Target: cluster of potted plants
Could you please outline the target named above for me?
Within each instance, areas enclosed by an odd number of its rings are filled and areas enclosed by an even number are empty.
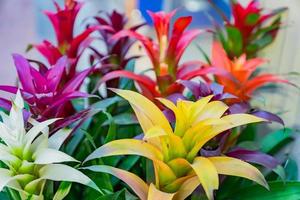
[[[46,59],[47,63],[30,59],[18,54],[13,55],[19,82],[18,86],[1,85],[0,90],[15,95],[13,101],[1,97],[0,148],[0,199],[26,200],[31,199],[73,199],[172,200],[195,199],[252,199],[293,200],[300,199],[300,186],[296,162],[287,155],[277,158],[276,154],[294,139],[294,131],[286,127],[280,116],[252,105],[251,101],[260,88],[269,84],[287,84],[293,87],[298,87],[281,76],[270,73],[263,73],[258,69],[267,63],[265,59],[258,57],[261,50],[273,42],[281,26],[281,15],[286,9],[279,9],[266,13],[255,0],[251,1],[246,7],[235,1],[231,2],[232,15],[230,19],[220,13],[224,20],[222,25],[215,23],[212,30],[188,29],[193,17],[187,16],[175,18],[176,11],[149,13],[152,19],[156,36],[149,37],[139,32],[139,28],[147,24],[128,26],[128,19],[120,12],[102,13],[91,21],[81,33],[74,35],[74,25],[78,14],[84,4],[73,0],[66,0],[63,8],[55,2],[56,12],[45,11],[55,31],[56,43],[45,40],[41,43],[30,45]],[[182,58],[188,46],[205,32],[209,32],[213,38],[211,53],[200,50],[194,53],[194,59],[183,63]],[[283,128],[269,134],[262,128],[263,136],[258,133],[257,126],[268,123],[279,123]],[[129,50],[137,43],[144,49],[146,55],[132,55]],[[90,56],[84,70],[79,70],[78,63],[84,52]],[[142,56],[149,57],[151,66],[141,66],[134,62]],[[104,49],[93,45],[96,40],[103,42]],[[199,60],[201,52],[206,60]],[[137,74],[135,68],[142,72]]]

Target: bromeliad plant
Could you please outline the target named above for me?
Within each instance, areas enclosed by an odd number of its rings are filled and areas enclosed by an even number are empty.
[[[222,14],[225,23],[224,28],[216,26],[216,37],[222,44],[229,57],[232,59],[242,56],[242,54],[246,54],[248,58],[252,58],[256,57],[258,52],[270,44],[274,41],[277,35],[278,31],[282,25],[281,19],[281,15],[287,8],[281,8],[267,12],[261,7],[258,0],[251,0],[247,6],[243,7],[239,2],[235,0],[231,0],[232,20],[228,19]]]
[[[153,161],[155,177],[155,182],[148,185],[141,179],[135,175],[125,171],[108,166],[93,166],[85,168],[94,171],[109,173],[119,178],[128,184],[142,200],[159,199],[185,199],[200,185],[202,186],[208,199],[214,199],[214,190],[217,190],[219,186],[219,174],[238,176],[250,179],[268,188],[268,186],[262,174],[253,166],[239,159],[221,155],[211,157],[207,157],[201,154],[200,150],[205,147],[210,140],[216,136],[232,128],[246,124],[265,121],[264,119],[246,114],[235,114],[223,115],[229,107],[219,101],[211,101],[212,95],[194,102],[188,101],[178,101],[176,105],[166,99],[161,98],[159,101],[174,112],[176,119],[175,125],[173,129],[161,110],[153,103],[148,99],[138,93],[130,91],[113,89],[118,94],[128,100],[134,111],[144,132],[143,140],[133,139],[125,139],[113,141],[102,146],[93,152],[84,162],[97,158],[119,155],[138,155],[143,156]]]
[[[224,91],[231,94],[239,98],[232,102],[243,101],[248,102],[251,98],[254,91],[265,85],[269,83],[290,83],[286,80],[276,75],[268,73],[261,74],[254,76],[254,73],[258,68],[261,65],[266,61],[260,58],[247,59],[246,54],[244,54],[239,57],[232,60],[229,58],[225,51],[222,47],[220,43],[214,41],[212,49],[212,53],[211,66],[219,68],[226,71],[230,74],[232,78],[229,78],[221,75],[215,74],[215,81],[220,84],[224,86]]]
[[[26,102],[29,105],[30,111],[34,118],[40,121],[53,118],[62,118],[59,123],[65,126],[67,126],[84,116],[87,111],[84,111],[77,113],[70,100],[89,97],[89,95],[79,90],[84,80],[90,73],[91,69],[84,70],[67,82],[63,75],[69,63],[67,58],[65,57],[60,58],[53,66],[47,68],[47,67],[41,64],[38,70],[31,65],[27,59],[20,55],[16,54],[13,57],[18,75],[20,83],[22,87],[21,92]],[[1,85],[0,90],[15,94],[18,90],[18,87],[13,86]],[[3,104],[7,103],[6,100]]]
[[[64,74],[67,80],[73,79],[76,74],[76,67],[78,61],[85,49],[89,46],[91,41],[94,40],[90,36],[91,33],[95,31],[98,27],[90,27],[84,30],[83,32],[76,36],[74,36],[74,30],[75,20],[83,5],[84,4],[73,0],[65,0],[64,8],[61,8],[55,1],[54,3],[57,11],[55,12],[46,11],[45,13],[51,22],[55,32],[57,44],[53,44],[47,40],[44,40],[41,44],[37,44],[33,45],[48,61],[50,65],[54,65],[62,56],[66,56],[69,60],[69,66],[65,70]]]
[[[120,38],[131,37],[140,41],[144,47],[146,52],[152,63],[152,68],[155,73],[155,81],[145,75],[140,75],[129,71],[121,70],[117,70],[107,74],[100,81],[97,87],[102,83],[116,78],[123,77],[131,79],[138,83],[143,94],[152,99],[155,97],[165,97],[170,95],[175,92],[181,91],[182,87],[176,81],[179,79],[190,79],[197,76],[206,74],[204,73],[211,69],[202,69],[202,62],[190,62],[179,64],[181,58],[189,44],[204,31],[198,30],[186,30],[191,22],[193,17],[180,17],[175,21],[173,26],[170,25],[176,11],[169,12],[171,13],[159,12],[156,13],[148,12],[152,18],[157,37],[157,42],[143,35],[131,30],[122,30],[112,37],[111,40],[120,40]]]
[[[95,64],[99,61],[101,63],[100,67],[94,70],[93,76],[89,88],[93,90],[98,80],[103,76],[110,72],[118,70],[124,70],[128,63],[138,56],[128,56],[128,52],[136,40],[135,38],[128,37],[124,37],[112,40],[112,36],[123,30],[129,30],[135,32],[145,24],[140,24],[127,28],[128,24],[128,20],[125,15],[118,12],[119,11],[114,10],[111,14],[105,12],[105,16],[100,16],[94,17],[97,23],[90,26],[111,27],[104,29],[98,29],[101,36],[100,40],[104,43],[105,49],[101,50],[96,47],[89,47],[94,52],[90,57],[91,65]],[[106,83],[107,87],[118,87],[119,83],[119,79],[115,79]],[[103,14],[102,12],[99,14]]]
[[[12,103],[12,107],[8,116],[5,112],[0,112],[2,120],[0,123],[0,137],[1,141],[0,146],[0,159],[1,163],[0,174],[0,192],[5,188],[13,189],[17,191],[21,200],[29,199],[42,200],[44,199],[44,188],[48,187],[50,181],[64,181],[80,183],[91,187],[99,191],[99,189],[91,179],[76,169],[65,164],[61,164],[64,162],[78,162],[77,160],[59,150],[65,140],[69,135],[72,130],[61,129],[49,138],[48,135],[48,126],[58,119],[51,119],[42,122],[38,122],[31,118],[27,121],[33,126],[29,129],[26,124],[27,124],[23,117],[23,112],[24,104],[20,91],[18,91],[15,99]],[[17,199],[15,195],[14,199]]]

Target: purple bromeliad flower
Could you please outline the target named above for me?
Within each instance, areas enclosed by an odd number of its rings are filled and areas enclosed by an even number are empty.
[[[61,123],[67,126],[76,119],[81,117],[87,112],[79,112],[83,115],[77,114],[70,100],[89,97],[88,93],[80,92],[79,90],[84,80],[89,74],[91,72],[92,68],[83,71],[75,75],[71,80],[67,81],[63,78],[63,74],[68,63],[68,59],[66,57],[62,57],[52,66],[48,68],[41,64],[38,69],[34,68],[27,59],[20,55],[14,53],[13,57],[20,83],[22,87],[21,92],[24,99],[29,106],[31,114],[35,116],[38,121],[53,118],[63,118],[59,120],[56,125]],[[13,86],[1,85],[0,90],[15,94],[17,93],[18,87]],[[9,105],[7,100],[0,100],[1,107],[8,110]]]

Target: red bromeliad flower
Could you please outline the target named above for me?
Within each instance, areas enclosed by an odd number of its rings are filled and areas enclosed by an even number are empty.
[[[179,65],[179,62],[188,45],[203,31],[199,30],[186,30],[191,22],[193,17],[181,17],[176,20],[171,30],[170,22],[176,11],[174,11],[169,13],[161,12],[154,13],[150,12],[149,13],[152,18],[157,37],[157,42],[143,35],[131,30],[122,30],[113,36],[112,40],[114,40],[126,37],[130,37],[135,38],[141,42],[145,49],[152,63],[152,66],[157,80],[153,80],[147,76],[136,74],[132,72],[123,70],[119,70],[109,73],[102,78],[98,85],[109,80],[121,77],[124,77],[132,79],[139,83],[139,85],[144,95],[151,99],[160,96],[166,96],[182,90],[182,86],[176,82],[178,79],[187,80],[200,75],[204,76],[212,68],[204,68],[201,62],[190,62]]]
[[[89,75],[91,69],[86,70],[79,73],[72,79],[65,83],[63,79],[63,74],[68,63],[67,57],[60,58],[57,63],[49,68],[41,67],[38,70],[32,66],[30,64],[25,58],[20,55],[15,54],[13,57],[18,75],[20,83],[22,86],[21,92],[24,99],[30,106],[30,112],[40,121],[53,118],[64,118],[56,123],[59,124],[63,124],[66,126],[83,116],[86,112],[77,113],[70,101],[75,99],[88,97],[90,95],[79,91],[84,79]],[[19,87],[9,86],[0,86],[0,90],[15,94],[17,93]],[[4,100],[3,105],[7,107]]]
[[[277,9],[267,13],[261,8],[259,3],[257,0],[253,0],[245,7],[236,1],[232,1],[231,8],[232,6],[232,22],[225,18],[225,32],[227,33],[227,37],[223,36],[223,31],[217,27],[217,34],[225,49],[231,59],[241,56],[244,53],[246,53],[247,57],[255,57],[258,51],[262,49],[268,45],[273,42],[281,25],[281,19],[280,14],[287,9],[285,8]],[[269,20],[274,19],[273,22]]]
[[[253,73],[259,66],[266,61],[260,58],[247,59],[245,54],[238,58],[231,60],[230,59],[222,47],[220,43],[214,41],[213,45],[212,56],[212,66],[220,68],[227,71],[235,79],[230,79],[221,75],[215,75],[216,82],[224,86],[224,91],[234,95],[239,98],[239,101],[244,101],[246,102],[250,100],[253,92],[259,88],[269,83],[279,82],[284,83],[289,83],[288,81],[283,79],[276,75],[267,73],[258,75],[252,78]]]
[[[101,36],[101,41],[103,42],[105,50],[99,50],[95,47],[90,47],[93,52],[90,58],[92,65],[98,62],[101,63],[100,67],[94,70],[90,87],[92,90],[95,86],[95,85],[99,79],[99,76],[103,76],[108,73],[112,71],[119,70],[123,70],[129,62],[138,56],[128,56],[127,54],[129,50],[136,41],[136,39],[128,37],[124,37],[113,40],[111,40],[112,36],[123,30],[127,29],[127,24],[128,20],[126,16],[114,10],[111,14],[106,13],[104,17],[99,16],[95,17],[97,24],[92,26],[109,27],[111,29],[98,29]],[[118,87],[119,83],[119,79],[115,79],[107,82],[107,87]],[[129,30],[134,32],[145,24],[140,24],[135,26],[129,27],[128,30]]]
[[[67,68],[65,74],[68,81],[75,76],[76,72],[76,66],[79,59],[84,50],[88,47],[92,39],[88,36],[98,28],[94,27],[90,27],[78,35],[74,37],[74,28],[75,20],[83,4],[72,0],[66,0],[64,8],[60,8],[58,4],[54,2],[57,11],[53,13],[54,12],[46,11],[45,13],[48,17],[52,24],[55,31],[56,39],[58,44],[55,45],[45,39],[41,44],[33,45],[48,61],[50,65],[54,65],[63,55],[66,55],[70,61],[70,66]]]

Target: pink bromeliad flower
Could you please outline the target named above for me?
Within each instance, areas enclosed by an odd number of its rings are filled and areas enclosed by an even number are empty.
[[[54,65],[62,56],[66,55],[70,62],[69,66],[66,70],[65,74],[68,81],[75,76],[76,72],[76,66],[79,59],[83,52],[89,45],[92,40],[90,34],[98,28],[94,27],[89,27],[77,36],[74,35],[74,28],[75,20],[83,4],[73,0],[66,0],[65,3],[64,8],[61,8],[55,1],[56,12],[45,11],[45,13],[51,22],[55,32],[57,44],[53,44],[47,40],[45,40],[40,44],[33,45],[48,61],[50,65]]]
[[[97,31],[99,33],[100,37],[99,41],[101,41],[103,45],[101,48],[91,45],[90,48],[93,52],[90,56],[91,65],[101,63],[101,65],[95,69],[93,73],[90,77],[91,80],[89,86],[89,90],[93,90],[96,84],[100,78],[110,72],[118,70],[124,70],[129,62],[139,57],[135,55],[129,55],[128,52],[137,40],[131,37],[124,37],[112,40],[111,39],[114,35],[123,30],[129,30],[134,32],[141,27],[145,25],[145,23],[139,24],[133,26],[129,26],[127,17],[123,14],[115,10],[110,13],[105,12],[101,12],[102,15],[94,17],[95,22],[89,25],[92,26],[107,27],[111,28],[102,28]],[[118,87],[120,79],[114,79],[106,83],[107,87]]]

